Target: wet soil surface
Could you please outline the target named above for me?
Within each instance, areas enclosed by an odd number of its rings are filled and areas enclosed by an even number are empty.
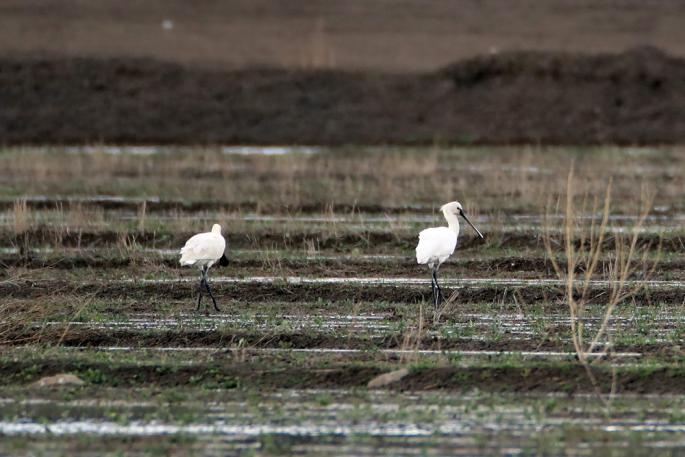
[[[242,279],[253,277],[292,278],[360,278],[364,279],[381,278],[428,278],[426,266],[416,264],[414,257],[402,249],[394,257],[377,259],[373,258],[320,257],[293,259],[284,258],[268,259],[244,259],[230,260],[227,268],[213,267],[211,277]],[[0,267],[34,270],[55,270],[65,272],[82,273],[87,281],[90,270],[106,271],[113,274],[140,279],[147,277],[151,271],[174,270],[181,272],[192,271],[180,266],[176,257],[153,259],[139,257],[135,258],[118,256],[86,257],[79,256],[44,258],[34,255],[0,255]],[[489,259],[474,259],[454,260],[441,265],[440,278],[455,279],[459,278],[476,279],[516,280],[557,279],[556,269],[550,259],[537,257],[519,257],[514,256]],[[654,280],[671,279],[675,284],[685,273],[685,261],[677,259],[657,262],[651,261],[645,263],[645,270],[653,272],[650,278]],[[607,271],[614,263],[610,260],[602,260],[598,262],[598,271]],[[582,275],[586,270],[585,263],[579,262],[575,270],[575,274]],[[641,270],[630,276],[631,280],[640,279],[645,272]],[[567,262],[557,259],[557,265],[562,271],[566,270]],[[460,252],[469,249],[460,247]],[[187,278],[192,275],[183,273]],[[0,278],[4,275],[0,269]]]
[[[215,295],[220,295],[221,301],[254,302],[276,301],[286,303],[317,303],[384,302],[389,304],[388,309],[393,308],[392,304],[416,304],[431,301],[430,284],[406,285],[389,285],[348,282],[344,283],[296,283],[276,280],[272,282],[210,283]],[[191,303],[199,288],[199,281],[142,282],[116,281],[109,283],[73,283],[61,280],[47,281],[16,281],[0,284],[0,293],[9,299],[37,299],[51,297],[88,297],[116,301],[126,299],[134,299],[147,302],[153,297],[155,302],[145,305],[150,309],[167,302],[187,300]],[[514,308],[519,305],[513,300],[517,298],[524,303],[547,303],[550,309],[566,307],[564,292],[557,287],[543,285],[521,286],[492,285],[485,283],[477,286],[467,285],[458,287],[456,301],[461,304],[472,303],[501,303],[504,308]],[[648,306],[654,303],[669,305],[679,305],[685,301],[685,290],[676,286],[637,291],[630,299],[631,303]],[[611,286],[593,286],[587,298],[591,302],[610,296]],[[444,294],[449,295],[452,291],[450,285],[444,285]]]
[[[114,144],[306,144],[310,145],[433,144],[437,141],[455,144],[648,144],[681,143],[685,141],[685,125],[680,121],[685,115],[685,59],[672,57],[653,47],[637,47],[618,54],[572,54],[552,52],[505,52],[457,62],[434,72],[419,74],[388,74],[325,70],[285,70],[281,69],[211,70],[145,59],[116,58],[110,59],[7,56],[0,59],[0,143],[9,144],[90,144],[96,142]]]

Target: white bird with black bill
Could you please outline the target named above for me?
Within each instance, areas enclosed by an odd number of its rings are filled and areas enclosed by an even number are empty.
[[[460,229],[458,217],[456,216],[461,216],[476,232],[483,239],[481,232],[468,220],[459,202],[454,201],[443,205],[440,209],[448,223],[448,227],[437,227],[425,229],[419,233],[419,242],[415,250],[418,264],[427,264],[431,271],[431,283],[434,305],[437,313],[439,304],[443,297],[438,282],[437,273],[440,266],[455,250]]]

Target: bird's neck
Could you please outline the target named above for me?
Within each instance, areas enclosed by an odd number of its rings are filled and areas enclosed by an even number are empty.
[[[458,236],[460,227],[458,219],[456,215],[452,213],[445,213],[445,218],[448,223],[448,228],[453,231],[454,231]]]

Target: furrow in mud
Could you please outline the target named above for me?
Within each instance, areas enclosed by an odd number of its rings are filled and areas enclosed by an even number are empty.
[[[353,329],[339,334],[329,331],[288,332],[251,330],[229,331],[225,330],[205,331],[180,329],[176,330],[125,330],[79,327],[66,328],[51,327],[8,330],[3,336],[4,344],[11,346],[22,346],[29,342],[47,345],[61,345],[67,347],[96,348],[126,347],[137,348],[210,348],[219,350],[232,349],[247,351],[254,349],[289,349],[354,350],[365,351],[386,350],[477,351],[559,351],[572,353],[572,343],[557,341],[528,341],[524,340],[492,341],[481,341],[464,338],[441,338],[430,336],[408,345],[402,334],[371,337]],[[656,344],[641,348],[652,353],[664,350],[666,344]],[[373,359],[377,354],[367,354]]]
[[[321,303],[324,308],[327,302],[359,303],[364,302],[385,302],[389,304],[417,304],[431,301],[431,291],[429,285],[415,285],[411,286],[355,283],[297,283],[276,281],[272,282],[244,282],[226,283],[216,282],[211,285],[218,300],[224,303],[232,301],[246,303],[280,302],[297,304],[306,303]],[[80,297],[113,300],[132,299],[146,301],[152,312],[157,305],[165,305],[167,301],[190,302],[196,299],[200,281],[139,282],[75,283],[64,280],[22,281],[0,284],[0,293],[9,300],[24,299],[36,299],[63,296],[77,301]],[[449,296],[453,291],[457,292],[456,304],[479,303],[501,303],[502,308],[513,308],[540,303],[552,310],[556,308],[566,309],[565,293],[560,288],[551,286],[515,286],[486,284],[476,286],[444,287],[443,293]],[[665,287],[640,290],[630,297],[630,302],[638,306],[651,306],[656,303],[664,305],[681,305],[685,300],[685,288]],[[589,303],[604,303],[611,295],[611,286],[590,286]]]
[[[513,334],[503,333],[499,339],[483,340],[456,336],[448,337],[429,335],[408,342],[405,334],[397,333],[380,336],[370,336],[355,328],[341,330],[337,333],[330,330],[322,331],[274,331],[255,329],[206,331],[183,329],[174,330],[124,329],[77,327],[48,326],[40,328],[17,327],[4,331],[0,339],[4,346],[23,346],[29,343],[53,346],[108,349],[113,348],[203,348],[220,351],[239,351],[252,356],[266,356],[255,351],[266,349],[283,350],[284,354],[291,350],[322,350],[321,354],[335,355],[335,350],[358,351],[336,355],[337,359],[362,360],[376,360],[381,350],[415,351],[512,353],[521,352],[533,353],[548,352],[568,353],[571,358],[575,352],[570,338],[558,339],[568,331],[566,327],[547,328],[542,339],[522,339]],[[679,357],[681,353],[677,345],[670,343],[648,343],[632,344],[618,343],[612,349],[614,353],[639,353],[642,359],[653,357]]]

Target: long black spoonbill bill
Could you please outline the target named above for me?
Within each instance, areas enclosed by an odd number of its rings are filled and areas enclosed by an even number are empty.
[[[460,227],[457,216],[460,215],[478,234],[482,239],[484,235],[472,224],[466,216],[459,202],[454,201],[443,205],[440,209],[448,223],[448,227],[437,227],[425,229],[419,233],[419,242],[415,250],[418,264],[427,264],[431,271],[431,283],[434,305],[437,313],[439,304],[443,297],[438,282],[437,273],[440,266],[454,251],[457,245],[457,241]]]
[[[180,263],[183,266],[195,266],[199,268],[201,273],[201,279],[197,310],[200,310],[203,288],[205,286],[213,302],[216,311],[220,311],[207,281],[207,273],[210,267],[218,261],[221,266],[228,266],[228,260],[225,255],[225,249],[226,245],[225,240],[221,234],[221,226],[218,224],[214,224],[211,231],[195,235],[188,240],[180,252],[181,256]]]

